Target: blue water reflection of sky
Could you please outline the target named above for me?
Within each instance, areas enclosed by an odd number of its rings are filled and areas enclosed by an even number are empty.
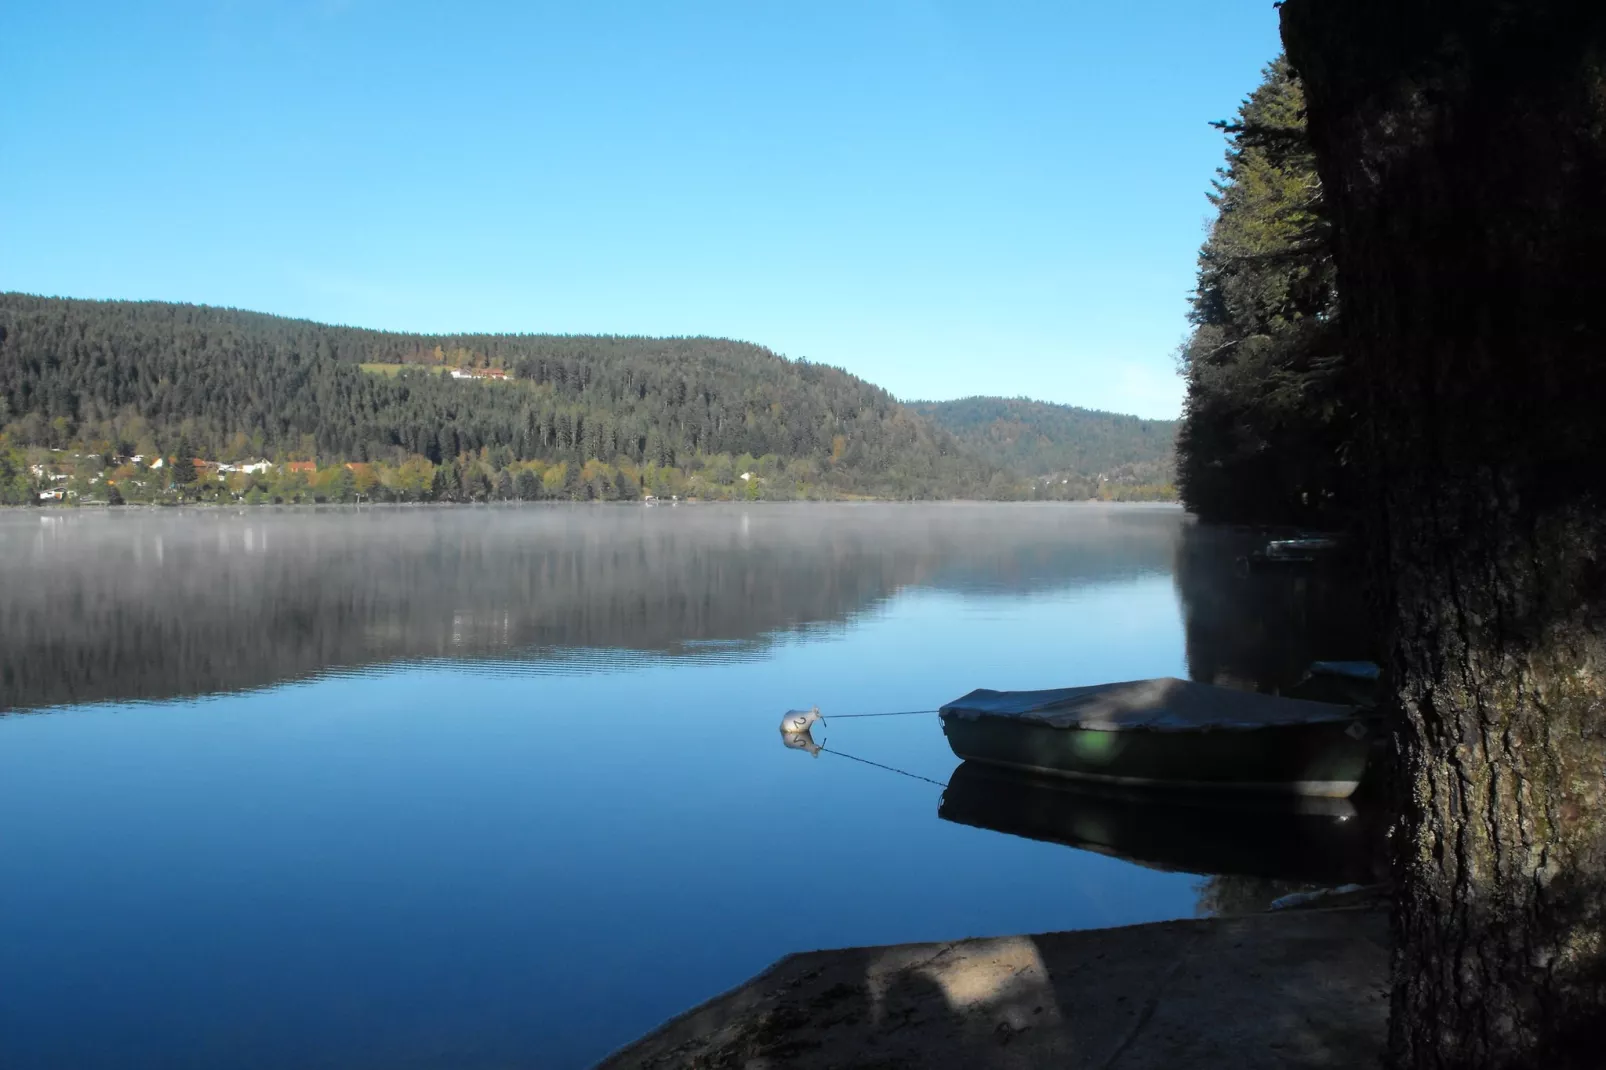
[[[580,1066],[794,950],[1123,924],[1192,914],[1195,877],[1153,871],[1098,855],[937,820],[939,788],[827,754],[815,758],[782,747],[775,727],[784,709],[815,704],[830,713],[932,708],[975,687],[1025,688],[1184,673],[1182,628],[1170,575],[1151,574],[1019,596],[908,588],[849,622],[729,658],[685,661],[590,654],[581,673],[523,671],[529,663],[431,663],[192,701],[96,706],[0,720],[0,810],[8,816],[0,879],[0,1063],[9,1066]],[[834,721],[816,735],[832,748],[943,781],[956,764],[934,716]]]

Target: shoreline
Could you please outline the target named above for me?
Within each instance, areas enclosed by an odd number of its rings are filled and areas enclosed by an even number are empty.
[[[503,501],[434,501],[259,503],[186,502],[65,505],[0,504],[0,512],[66,515],[79,512],[164,511],[188,509],[219,511],[291,510],[397,508],[423,508],[626,507],[676,508],[690,506],[737,506],[741,507],[875,505],[913,506],[958,505],[1043,508],[1060,507],[1183,508],[1179,500],[1142,500],[1122,501],[1095,499],[1068,501],[1029,501],[964,498],[900,499],[856,498],[824,499],[701,499],[676,501],[614,500],[577,501],[569,500]]]
[[[1126,1067],[1375,1067],[1383,1054],[1387,1033],[1389,943],[1387,910],[1372,904],[1144,924],[1115,928],[807,952],[787,956],[740,985],[678,1015],[597,1063],[598,1070],[668,1070],[681,1067],[865,1067]]]

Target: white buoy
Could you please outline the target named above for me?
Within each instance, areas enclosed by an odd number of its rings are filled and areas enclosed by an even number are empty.
[[[817,706],[807,710],[797,710],[789,711],[783,718],[780,724],[780,731],[784,734],[807,732],[812,724],[817,721],[824,725],[825,721]]]

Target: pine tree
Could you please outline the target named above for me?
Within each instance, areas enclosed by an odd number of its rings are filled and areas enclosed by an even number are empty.
[[[515,480],[515,492],[518,499],[524,501],[532,501],[538,499],[541,495],[541,480],[534,472],[528,469],[523,469],[518,474]]]
[[[1360,459],[1368,476],[1364,525],[1388,652],[1387,697],[1401,741],[1401,814],[1391,839],[1397,856],[1391,1065],[1407,1070],[1600,1067],[1606,1028],[1606,662],[1606,419],[1606,308],[1598,266],[1606,259],[1606,8],[1596,0],[1290,0],[1282,8],[1284,41],[1310,87],[1310,127],[1333,204],[1348,351],[1367,420]]]
[[[1265,69],[1263,82],[1243,104],[1235,121],[1217,123],[1230,140],[1226,163],[1209,199],[1219,212],[1199,258],[1198,280],[1190,314],[1194,329],[1181,355],[1187,379],[1187,400],[1178,439],[1178,485],[1185,504],[1204,518],[1242,522],[1335,523],[1347,515],[1351,497],[1345,464],[1352,417],[1340,395],[1343,366],[1335,330],[1338,307],[1325,202],[1305,127],[1303,90],[1285,59],[1279,57]]]
[[[186,486],[196,482],[197,476],[193,455],[193,447],[187,438],[181,438],[178,443],[176,456],[174,460],[172,477],[175,483],[181,486]]]

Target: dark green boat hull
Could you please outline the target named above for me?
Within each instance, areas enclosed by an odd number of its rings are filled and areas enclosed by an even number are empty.
[[[1112,730],[1052,727],[1014,717],[945,715],[941,718],[951,749],[962,759],[1031,772],[1107,784],[1196,789],[1219,788],[1341,798],[1352,794],[1365,772],[1375,731],[1362,719],[1235,729],[1164,731],[1149,729]]]

